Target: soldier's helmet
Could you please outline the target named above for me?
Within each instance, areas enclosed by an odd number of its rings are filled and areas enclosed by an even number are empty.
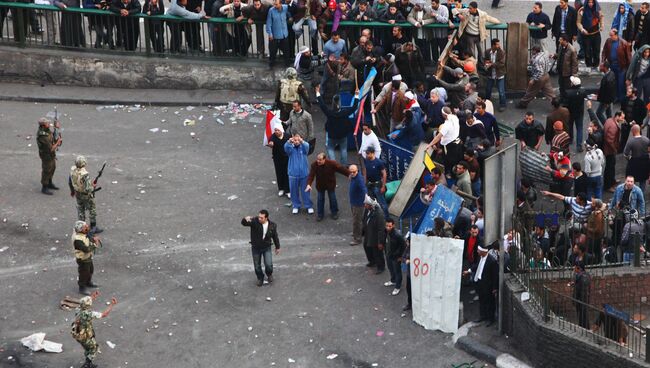
[[[285,74],[287,78],[291,79],[295,79],[297,76],[297,72],[295,68],[291,67],[290,67],[286,69]]]
[[[92,306],[93,300],[90,296],[86,296],[80,299],[80,305],[81,309],[87,309],[91,307]]]
[[[82,231],[84,226],[86,225],[86,222],[78,220],[78,221],[75,222],[74,227],[75,233],[76,231],[78,233]]]
[[[51,121],[48,119],[44,117],[41,118],[37,120],[39,125],[48,126],[51,124]]]
[[[77,168],[81,168],[86,166],[87,162],[85,156],[79,155],[75,160],[75,164]]]

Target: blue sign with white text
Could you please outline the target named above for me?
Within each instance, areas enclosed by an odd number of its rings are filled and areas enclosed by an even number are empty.
[[[416,230],[416,234],[424,234],[428,231],[434,229],[434,219],[440,217],[449,223],[453,224],[463,204],[463,198],[458,195],[448,188],[438,184],[431,203],[419,221],[419,225]]]

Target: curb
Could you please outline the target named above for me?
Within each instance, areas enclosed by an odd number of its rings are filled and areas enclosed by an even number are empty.
[[[459,328],[458,332],[452,337],[456,347],[479,359],[495,366],[498,368],[532,368],[532,367],[509,354],[503,353],[476,340],[467,336],[466,336],[470,328],[474,327],[476,323],[471,322],[465,324]]]
[[[186,106],[188,105],[200,107],[205,106],[211,106],[228,105],[228,102],[222,101],[206,102],[208,101],[149,101],[129,99],[130,100],[108,99],[80,98],[44,97],[20,96],[12,96],[0,95],[0,101],[23,102],[51,103],[58,104],[77,104],[100,105],[126,105],[126,106],[138,104],[144,106]],[[254,103],[273,104],[273,101],[260,100]]]

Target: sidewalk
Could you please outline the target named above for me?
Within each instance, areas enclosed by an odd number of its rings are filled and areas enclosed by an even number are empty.
[[[111,104],[134,105],[180,106],[189,105],[199,106],[206,105],[220,105],[227,104],[232,101],[239,103],[263,103],[272,104],[275,97],[274,92],[264,91],[253,91],[249,92],[224,90],[204,90],[135,89],[98,88],[84,87],[28,84],[22,83],[8,83],[0,82],[0,101],[21,101],[76,104],[95,104],[100,105]]]

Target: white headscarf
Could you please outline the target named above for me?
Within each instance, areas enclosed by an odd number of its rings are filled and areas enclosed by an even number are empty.
[[[301,55],[309,51],[310,50],[308,46],[303,46],[305,45],[301,46],[298,52],[299,53],[296,53],[294,61],[294,67],[297,71],[299,68],[299,64]]]

